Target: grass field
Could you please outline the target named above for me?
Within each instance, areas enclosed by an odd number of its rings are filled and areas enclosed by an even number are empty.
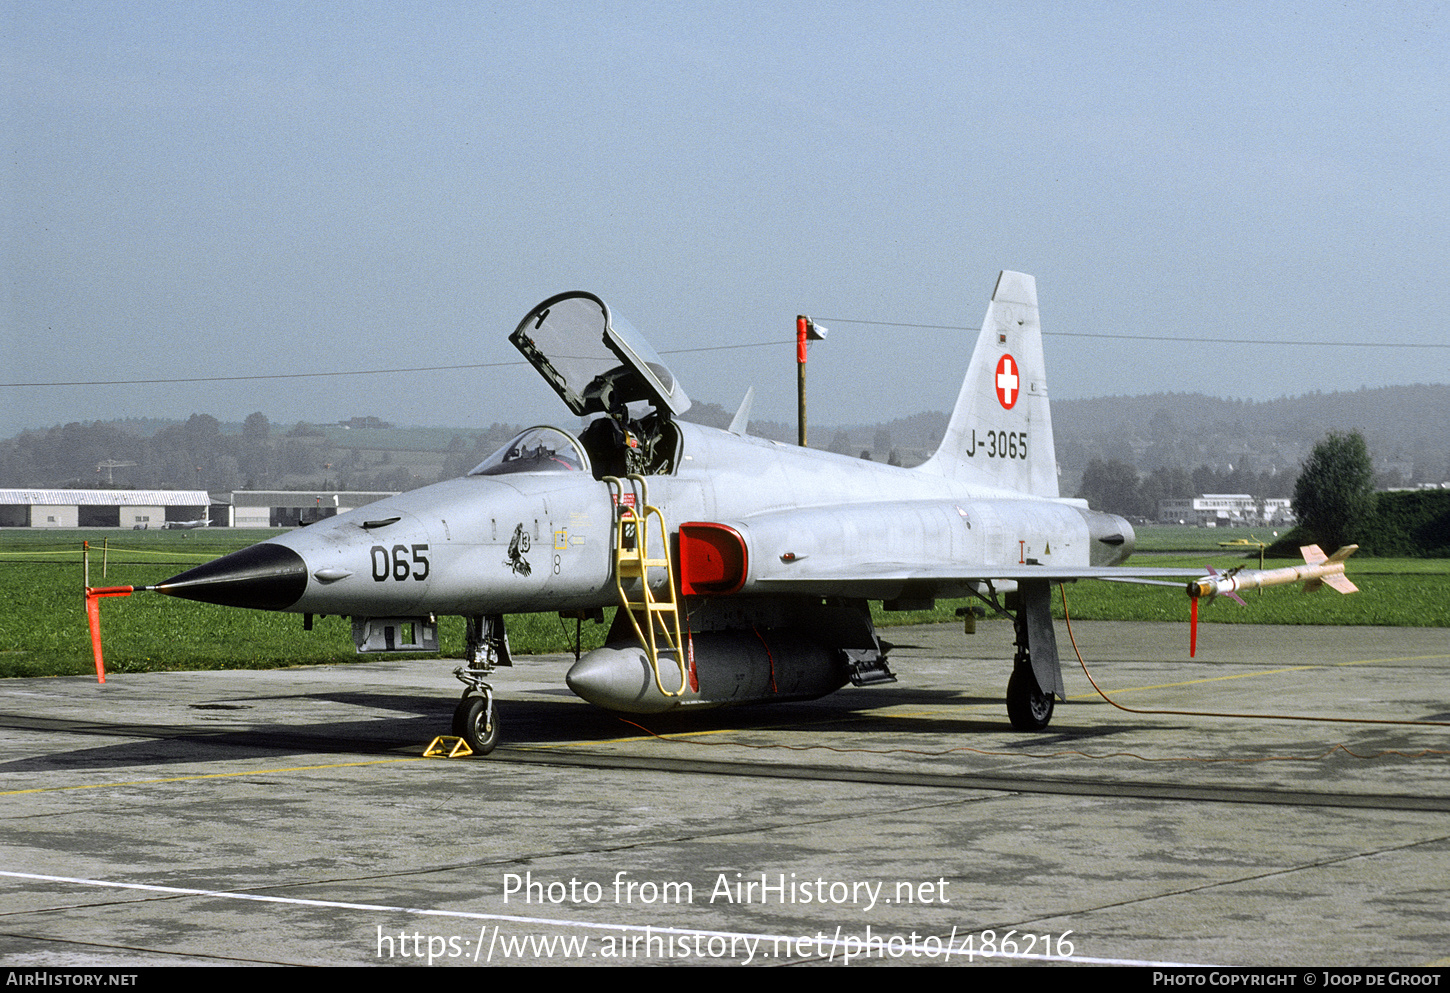
[[[93,673],[83,594],[82,540],[90,540],[90,586],[151,585],[193,566],[277,533],[251,530],[144,531],[42,531],[11,529],[0,531],[0,677]],[[304,632],[300,615],[226,608],[149,594],[102,600],[101,615],[108,672],[196,669],[263,668],[367,660],[354,652],[348,618],[318,618],[312,632]],[[1290,586],[1248,594],[1248,608],[1223,599],[1200,612],[1204,623],[1330,624],[1450,627],[1450,560],[1351,558],[1347,571],[1362,592],[1346,597],[1327,590],[1307,595]],[[1181,589],[1081,581],[1068,586],[1067,602],[1073,618],[1187,622],[1188,603]],[[1166,528],[1140,532],[1139,549],[1153,553],[1151,565],[1228,568],[1244,561],[1242,552],[1217,549],[1217,543],[1246,533]],[[576,626],[551,613],[509,616],[510,643],[518,654],[572,650]],[[940,601],[933,612],[876,613],[882,624],[956,622],[955,609],[967,601]],[[440,645],[445,656],[459,656],[464,645],[461,619],[439,618]],[[583,625],[584,651],[602,643],[606,625]],[[1054,595],[1055,610],[1061,616],[1061,600]],[[1289,563],[1268,560],[1267,568]]]
[[[1135,527],[1138,553],[1185,553],[1242,554],[1257,549],[1224,549],[1223,544],[1247,541],[1262,542],[1266,545],[1271,544],[1287,531],[1288,527],[1268,528],[1204,528],[1185,525],[1165,525],[1154,524]]]

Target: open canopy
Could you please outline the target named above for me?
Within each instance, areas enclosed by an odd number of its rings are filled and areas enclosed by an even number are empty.
[[[677,415],[686,412],[692,403],[654,349],[625,319],[612,317],[605,302],[592,294],[577,291],[553,296],[532,309],[509,338],[577,416],[607,411],[619,405],[642,400]]]

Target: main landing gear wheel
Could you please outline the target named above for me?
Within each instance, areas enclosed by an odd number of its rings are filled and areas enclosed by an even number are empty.
[[[1047,728],[1054,710],[1054,695],[1042,692],[1031,669],[1027,667],[1014,668],[1007,689],[1007,709],[1010,720],[1014,728],[1021,731],[1040,731]]]
[[[492,704],[492,700],[479,696],[470,695],[463,697],[456,708],[453,720],[453,733],[463,739],[475,754],[486,755],[493,751],[499,740],[500,726],[496,709]]]

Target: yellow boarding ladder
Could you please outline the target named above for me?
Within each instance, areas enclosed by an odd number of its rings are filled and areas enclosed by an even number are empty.
[[[669,550],[669,536],[660,509],[648,504],[646,478],[631,473],[628,477],[628,496],[634,504],[626,502],[626,484],[617,477],[604,476],[616,503],[615,554],[615,580],[621,603],[649,660],[658,689],[667,697],[684,695],[688,682],[678,610],[675,600],[675,582]],[[665,687],[660,668],[660,650],[673,651],[679,675],[679,688],[673,691]],[[649,582],[650,568],[664,568],[667,580],[662,599],[656,600]],[[650,558],[651,535],[657,533],[662,555]],[[638,599],[632,599],[625,583],[639,579]]]

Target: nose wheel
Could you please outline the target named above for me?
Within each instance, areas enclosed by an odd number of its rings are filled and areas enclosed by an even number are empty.
[[[484,695],[475,695],[474,690],[467,691],[458,704],[453,717],[453,734],[463,739],[475,754],[486,755],[493,751],[499,741],[500,725],[491,689],[484,686]]]

